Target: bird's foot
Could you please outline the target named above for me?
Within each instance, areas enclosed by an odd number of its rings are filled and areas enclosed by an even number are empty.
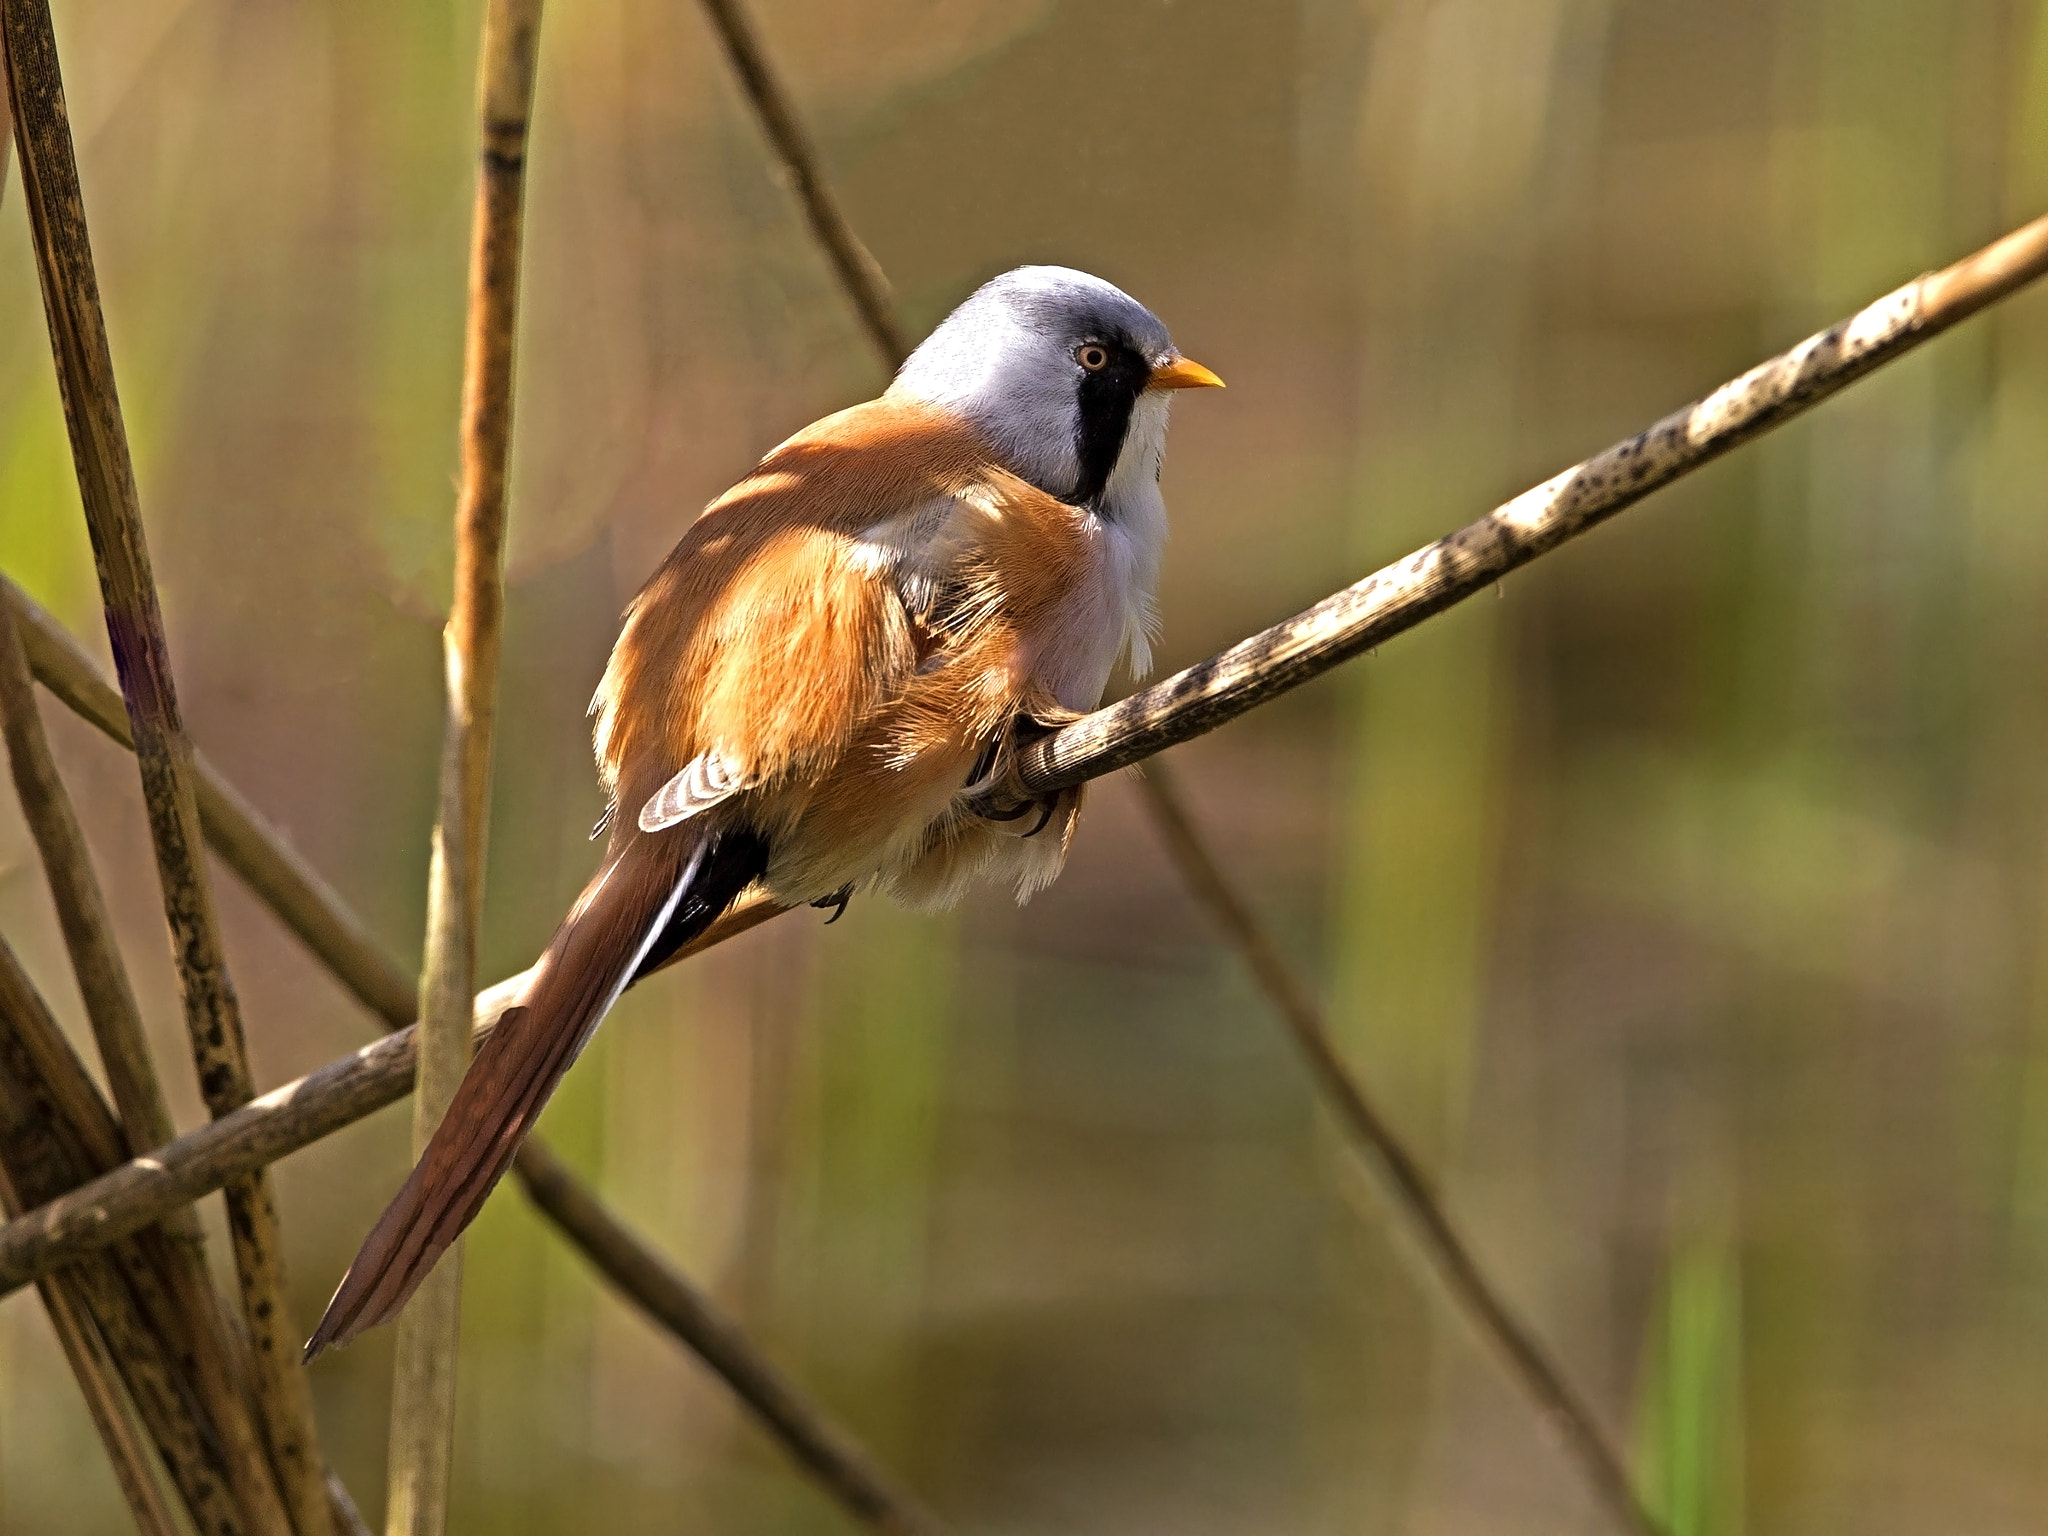
[[[977,812],[982,819],[994,822],[1007,823],[1019,820],[1034,809],[1039,812],[1038,819],[1029,830],[1020,835],[1027,840],[1042,832],[1061,803],[1061,791],[1034,797],[1001,809],[987,809]]]
[[[830,895],[817,899],[809,904],[815,909],[831,911],[833,915],[827,919],[825,926],[830,926],[838,921],[844,914],[853,894],[854,886],[849,883]]]
[[[1048,715],[1022,714],[1014,717],[1003,734],[991,740],[982,751],[964,788],[974,802],[973,813],[984,820],[997,823],[1013,823],[1036,810],[1037,818],[1021,837],[1028,839],[1042,832],[1069,797],[1069,791],[1034,792],[1022,785],[1019,764],[1025,749],[1076,717],[1072,712],[1055,710]]]

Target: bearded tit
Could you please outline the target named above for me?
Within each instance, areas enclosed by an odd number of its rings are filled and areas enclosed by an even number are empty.
[[[1081,800],[1078,788],[993,816],[986,790],[1008,772],[1019,730],[1095,709],[1120,658],[1141,675],[1166,519],[1159,481],[1172,394],[1223,381],[1175,351],[1160,320],[1112,284],[1072,269],[1027,266],[988,282],[952,313],[910,357],[882,397],[827,417],[790,438],[701,514],[632,603],[593,704],[596,758],[613,807],[606,856],[536,965],[523,998],[486,1040],[413,1173],[370,1233],[307,1346],[308,1358],[394,1316],[479,1210],[565,1073],[622,991],[704,931],[756,882],[776,903],[842,907],[855,891],[878,890],[917,908],[944,908],[980,877],[1008,880],[1024,898],[1060,872]]]

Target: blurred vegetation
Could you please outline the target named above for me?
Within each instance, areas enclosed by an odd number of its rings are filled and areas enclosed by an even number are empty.
[[[1489,1258],[1639,1459],[1673,1534],[2038,1530],[2048,1519],[2048,814],[2048,299],[2028,295],[1379,655],[1180,753],[1191,794]],[[763,0],[758,9],[860,229],[920,329],[993,270],[1058,259],[1123,283],[1233,387],[1182,405],[1173,454],[1163,666],[1183,665],[1480,511],[1901,281],[2048,207],[2048,5],[2039,0],[1043,0]],[[547,1116],[553,1139],[965,1529],[1014,1532],[1515,1532],[1598,1527],[1576,1478],[1393,1241],[1259,1001],[1175,882],[1124,784],[1098,785],[1067,877],[1021,913],[993,894],[940,922],[857,903],[839,927],[789,918],[629,996]],[[57,19],[124,398],[192,733],[408,956],[418,945],[438,734],[477,6],[69,2]],[[505,690],[487,911],[486,973],[523,967],[587,873],[597,804],[582,713],[624,601],[698,506],[783,434],[881,383],[691,5],[599,0],[548,16],[533,158]],[[494,1201],[470,1246],[457,1530],[843,1530],[692,1362],[619,1306],[511,1196]],[[98,645],[98,615],[18,197],[0,202],[0,564]],[[121,1504],[43,1315],[22,1295],[0,1307],[0,1532],[120,1531]],[[165,1063],[181,1036],[131,762],[51,711]],[[406,1115],[391,1111],[279,1168],[301,1314],[310,1318],[405,1166]],[[242,892],[222,895],[260,1079],[282,1081],[361,1041],[367,1023]],[[331,1456],[368,1506],[381,1486],[388,1338],[314,1373]],[[33,851],[11,805],[0,807],[0,923],[83,1036]]]

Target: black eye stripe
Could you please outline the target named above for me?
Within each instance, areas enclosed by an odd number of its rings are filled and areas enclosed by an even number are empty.
[[[1076,359],[1098,346],[1109,356],[1099,369],[1082,371],[1077,392],[1078,417],[1076,450],[1079,463],[1078,483],[1071,497],[1072,504],[1090,506],[1100,498],[1119,456],[1137,397],[1149,382],[1151,367],[1135,350],[1120,341],[1084,342],[1076,348]]]

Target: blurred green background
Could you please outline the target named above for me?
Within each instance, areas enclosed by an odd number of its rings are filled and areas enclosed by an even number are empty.
[[[2021,298],[1377,655],[1174,755],[1197,808],[1498,1274],[1632,1453],[1674,1535],[2041,1531],[2048,1518],[2048,412],[2048,292]],[[2048,2],[2007,0],[758,0],[759,17],[863,233],[920,333],[986,275],[1027,260],[1086,266],[1136,293],[1232,385],[1176,413],[1161,666],[1181,667],[1472,516],[1910,277],[2048,208]],[[1271,1016],[1173,877],[1127,783],[1097,786],[1066,878],[1021,912],[994,892],[937,921],[861,902],[831,931],[802,913],[629,996],[545,1119],[554,1141],[964,1530],[993,1533],[1523,1533],[1606,1529],[1572,1470],[1424,1276],[1318,1109]],[[477,5],[68,1],[56,17],[124,399],[192,734],[411,961],[418,949],[440,716]],[[505,687],[488,890],[486,976],[526,965],[589,870],[598,806],[583,712],[625,600],[699,506],[790,430],[882,382],[690,3],[589,0],[546,16],[529,212]],[[689,1358],[616,1302],[508,1189],[470,1241],[455,1528],[467,1532],[837,1532],[848,1528]],[[18,195],[0,202],[0,563],[105,654]],[[113,1480],[32,1294],[0,1304],[0,1531],[124,1530]],[[198,1120],[131,760],[49,707],[184,1126]],[[299,1315],[309,1323],[406,1163],[407,1111],[390,1110],[279,1167]],[[261,1083],[284,1081],[363,1041],[370,1024],[225,873],[220,891]],[[388,1331],[313,1372],[330,1454],[369,1511],[381,1505]],[[0,810],[0,925],[85,1039],[34,853],[10,799]]]

